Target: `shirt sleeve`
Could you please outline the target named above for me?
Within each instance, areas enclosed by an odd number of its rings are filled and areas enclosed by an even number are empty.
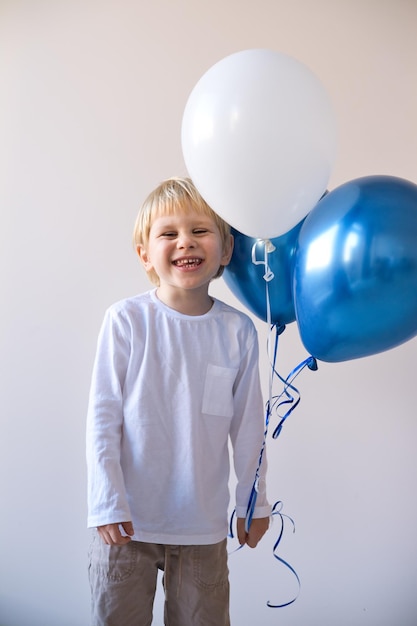
[[[233,458],[235,471],[237,479],[236,496],[236,513],[238,517],[246,517],[248,501],[253,487],[264,441],[264,409],[259,374],[259,354],[257,336],[254,327],[250,337],[249,347],[242,361],[238,376],[235,383],[234,397],[235,411],[230,434],[233,450]],[[257,500],[253,516],[255,518],[268,517],[271,513],[271,508],[267,500],[266,487],[266,475],[267,465],[266,452],[264,449],[259,475]]]
[[[99,334],[90,390],[87,420],[87,434],[86,439],[87,451],[88,497],[88,526],[92,527],[131,520],[131,516],[127,500],[122,469],[120,462],[120,454],[123,420],[123,387],[129,361],[130,343],[114,313],[109,309],[106,314]]]

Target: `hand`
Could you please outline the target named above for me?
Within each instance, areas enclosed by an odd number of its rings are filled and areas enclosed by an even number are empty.
[[[131,537],[134,533],[133,525],[131,521],[126,521],[128,522],[114,523],[96,527],[103,541],[108,545],[124,545],[131,541]],[[122,527],[127,536],[123,536],[120,530],[119,526]]]
[[[252,518],[248,533],[245,530],[245,518],[237,518],[237,534],[239,542],[242,546],[246,543],[250,548],[255,548],[269,527],[269,516],[264,518]]]

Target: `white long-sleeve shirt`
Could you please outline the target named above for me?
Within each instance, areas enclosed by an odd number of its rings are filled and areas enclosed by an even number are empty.
[[[100,333],[92,378],[87,423],[88,501],[88,527],[132,520],[135,532],[133,540],[157,543],[182,545],[215,543],[226,537],[228,526],[227,515],[229,500],[229,436],[232,444],[234,465],[237,478],[236,513],[244,518],[257,467],[264,433],[263,404],[259,380],[257,335],[252,321],[244,314],[216,299],[208,314],[188,317],[164,305],[153,291],[121,301],[107,309]],[[254,517],[267,517],[270,513],[264,486],[264,462]]]

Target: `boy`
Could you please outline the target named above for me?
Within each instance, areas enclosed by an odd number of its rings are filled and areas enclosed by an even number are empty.
[[[172,626],[227,626],[229,622],[229,588],[226,550],[229,464],[228,439],[232,444],[237,483],[236,494],[237,530],[239,543],[255,547],[269,526],[270,507],[266,498],[262,466],[256,509],[247,533],[245,527],[246,509],[255,476],[263,439],[263,403],[259,383],[257,334],[248,316],[209,296],[209,283],[220,275],[232,256],[233,242],[229,227],[204,201],[189,179],[174,178],[161,183],[146,200],[135,223],[134,239],[139,258],[156,288],[146,293],[115,304],[107,311],[100,333],[91,386],[87,430],[87,453],[89,481],[89,527],[97,528],[90,553],[93,626],[150,626],[158,569],[164,570],[165,624]]]

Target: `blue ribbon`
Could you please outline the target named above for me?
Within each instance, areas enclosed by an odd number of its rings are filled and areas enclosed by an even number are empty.
[[[270,410],[275,409],[277,413],[279,408],[288,404],[292,405],[281,418],[272,435],[273,439],[277,438],[281,432],[284,422],[298,405],[301,399],[301,396],[298,390],[292,383],[294,379],[298,376],[305,367],[313,371],[318,369],[317,361],[313,356],[309,356],[295,367],[284,380],[275,369],[275,360],[272,366],[274,373],[284,384],[284,388],[281,394],[272,398],[273,402],[271,405]],[[296,394],[297,399],[292,395],[289,390]],[[279,400],[284,396],[285,400]]]
[[[290,605],[295,602],[299,595],[301,588],[301,581],[295,569],[290,564],[277,554],[277,549],[283,537],[284,531],[284,517],[291,522],[293,529],[293,533],[295,533],[295,524],[292,518],[287,515],[282,513],[283,504],[282,501],[277,501],[272,508],[271,517],[279,516],[281,527],[277,538],[273,547],[273,557],[292,572],[297,582],[298,586],[298,590],[295,596],[290,600],[280,604],[273,604],[268,600],[266,605],[270,608],[282,608]],[[233,539],[234,538],[233,523],[236,516],[236,509],[234,509],[231,516],[229,524],[229,537]],[[232,554],[243,548],[245,544],[241,544],[228,554]]]
[[[272,325],[270,329],[271,333],[275,330],[275,337],[271,367],[270,392],[266,407],[264,438],[260,453],[254,481],[248,503],[245,521],[245,529],[248,533],[252,521],[257,499],[261,465],[265,449],[271,417],[274,411],[278,414],[279,408],[289,404],[290,406],[283,416],[279,416],[280,420],[272,435],[275,440],[281,434],[284,423],[300,402],[301,397],[298,390],[292,383],[305,367],[313,371],[318,369],[315,357],[309,356],[296,366],[285,379],[279,374],[276,368],[278,350],[279,336],[285,331],[285,325]],[[295,523],[288,515],[281,513],[283,505],[282,501],[277,501],[273,506],[271,515],[280,517],[281,527],[273,548],[273,557],[289,569],[296,579],[298,586],[298,592],[291,600],[280,604],[272,604],[269,600],[266,605],[271,608],[283,608],[295,602],[300,592],[301,584],[298,574],[291,565],[276,553],[284,532],[284,518],[290,521],[295,533]],[[274,376],[284,384],[283,390],[279,395],[273,396],[272,391]],[[233,537],[232,527],[235,511],[234,511],[230,521],[229,536]]]
[[[279,337],[285,330],[285,325],[272,325],[271,333],[275,327],[275,339],[273,355],[271,366],[271,381],[275,375],[284,385],[283,391],[277,396],[272,396],[272,386],[271,384],[270,396],[267,402],[266,407],[265,424],[264,437],[260,453],[254,481],[248,503],[245,522],[245,530],[248,532],[256,504],[260,474],[261,465],[265,449],[270,420],[273,410],[277,412],[280,407],[287,404],[292,405],[283,416],[280,416],[280,420],[273,433],[272,437],[275,439],[280,435],[284,423],[289,416],[298,405],[301,398],[299,391],[292,383],[306,366],[313,371],[318,369],[316,358],[310,356],[305,359],[294,368],[284,380],[277,371],[276,364],[278,349],[278,341]],[[298,396],[296,400],[289,390]],[[285,399],[281,400],[284,395]]]
[[[293,534],[295,531],[295,524],[292,518],[285,514],[281,513],[284,504],[280,501],[277,501],[272,508],[272,516],[277,516],[280,518],[281,528],[273,548],[273,557],[290,570],[295,577],[298,584],[298,590],[295,596],[290,600],[281,604],[273,604],[269,601],[267,601],[267,606],[271,608],[282,608],[290,605],[295,602],[299,595],[301,587],[300,579],[294,568],[286,561],[277,555],[276,550],[283,536],[284,530],[284,518],[288,519],[291,523],[293,527]]]
[[[269,396],[266,406],[264,437],[259,457],[254,481],[248,503],[245,520],[245,530],[247,534],[252,521],[257,499],[260,479],[260,471],[264,454],[271,416],[274,410],[280,419],[272,435],[273,439],[279,438],[285,421],[298,405],[301,398],[299,391],[292,383],[305,367],[313,371],[318,370],[317,361],[313,356],[307,357],[292,370],[284,380],[276,369],[279,336],[285,331],[285,325],[271,324],[271,318],[269,288],[269,282],[275,277],[269,266],[268,255],[275,250],[275,246],[268,240],[259,240],[252,246],[252,262],[257,265],[264,264],[265,272],[263,277],[265,281],[267,320],[270,330],[268,341],[268,354],[270,354],[270,338],[275,328],[275,339],[273,353],[270,363],[271,367],[269,383]],[[295,577],[298,584],[298,593],[290,600],[281,604],[273,604],[268,601],[267,606],[273,608],[280,608],[288,606],[295,602],[300,592],[301,584],[298,574],[291,565],[276,553],[284,532],[284,518],[290,521],[295,533],[295,523],[288,515],[281,513],[283,505],[282,501],[277,501],[272,508],[271,517],[278,516],[281,523],[281,528],[273,548],[273,557],[290,570]],[[273,396],[273,389],[274,377],[278,378],[284,385],[283,391],[279,395]],[[264,244],[264,260],[256,260],[256,249],[259,242]],[[230,517],[229,530],[229,537],[233,538],[233,522],[236,515],[236,508]],[[282,417],[278,414],[279,408],[287,405],[291,405]],[[242,544],[235,551],[239,550],[246,544]]]

